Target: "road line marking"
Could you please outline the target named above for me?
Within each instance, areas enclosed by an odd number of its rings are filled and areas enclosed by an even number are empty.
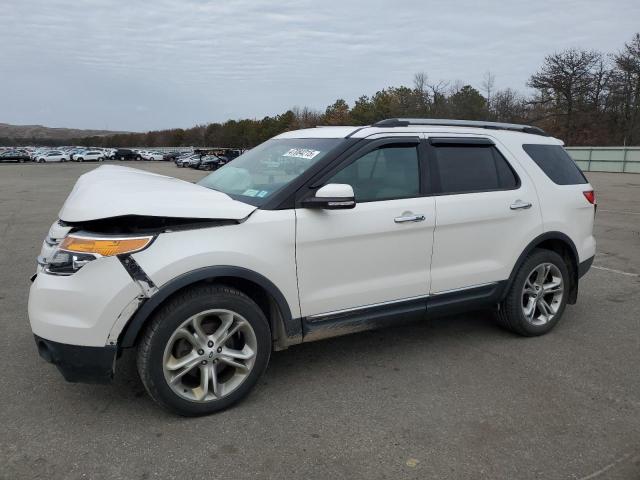
[[[627,272],[615,269],[607,268],[608,267],[596,266],[594,264],[593,268],[601,270],[619,274],[634,277],[639,277],[640,275],[635,273]]]
[[[592,479],[598,477],[609,470],[614,467],[618,464],[628,459],[632,454],[626,454],[611,463],[600,469],[599,470],[581,478],[580,480],[587,480]],[[630,461],[634,462],[638,459],[638,455]]]
[[[596,210],[599,212],[615,213],[620,214],[636,215],[640,215],[640,212],[625,211],[613,210],[601,209]]]

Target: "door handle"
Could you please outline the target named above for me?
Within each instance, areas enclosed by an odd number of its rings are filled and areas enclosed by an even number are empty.
[[[518,199],[515,202],[510,205],[510,209],[513,210],[528,209],[532,207],[532,203],[523,201]]]
[[[416,222],[424,221],[426,216],[422,215],[402,215],[404,216],[395,217],[394,220],[395,223]]]

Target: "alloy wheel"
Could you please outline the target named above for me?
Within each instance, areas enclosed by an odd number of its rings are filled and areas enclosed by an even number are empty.
[[[564,284],[562,275],[558,267],[552,263],[542,263],[534,268],[527,277],[522,292],[522,309],[525,319],[530,323],[537,326],[543,325],[549,322],[554,318],[561,306],[564,292]]]
[[[207,402],[220,399],[228,395],[239,387],[249,375],[255,363],[257,348],[257,338],[252,326],[244,317],[233,311],[222,309],[214,309],[201,312],[189,318],[174,331],[166,345],[163,357],[163,370],[165,379],[170,388],[181,398],[196,402]]]

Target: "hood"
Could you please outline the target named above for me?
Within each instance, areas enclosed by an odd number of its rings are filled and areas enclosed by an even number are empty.
[[[59,213],[59,218],[66,222],[81,222],[128,215],[186,218],[240,220],[245,218],[258,207],[234,200],[226,194],[178,179],[128,167],[106,165],[80,176]]]

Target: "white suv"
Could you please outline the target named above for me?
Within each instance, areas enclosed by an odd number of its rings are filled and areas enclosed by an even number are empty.
[[[74,154],[73,160],[78,162],[89,161],[95,161],[102,162],[104,159],[104,153],[99,150],[87,150]]]
[[[45,152],[39,153],[36,158],[37,163],[60,162],[64,162],[69,161],[69,155],[61,151],[55,150],[50,150]]]
[[[163,160],[164,155],[162,153],[154,151],[141,151],[139,152],[144,160],[154,161],[158,161]]]
[[[200,415],[223,409],[247,395],[265,369],[273,349],[423,317],[485,307],[495,308],[499,322],[519,335],[532,336],[547,333],[560,320],[566,305],[576,303],[579,278],[589,269],[596,250],[592,232],[595,209],[594,191],[558,141],[537,128],[519,125],[443,120],[391,119],[366,127],[328,127],[286,132],[254,148],[195,184],[130,168],[104,166],[82,176],[67,199],[43,244],[29,297],[29,317],[40,355],[57,366],[68,381],[108,381],[113,377],[117,359],[124,348],[137,348],[138,372],[149,394],[162,406],[181,415]]]

